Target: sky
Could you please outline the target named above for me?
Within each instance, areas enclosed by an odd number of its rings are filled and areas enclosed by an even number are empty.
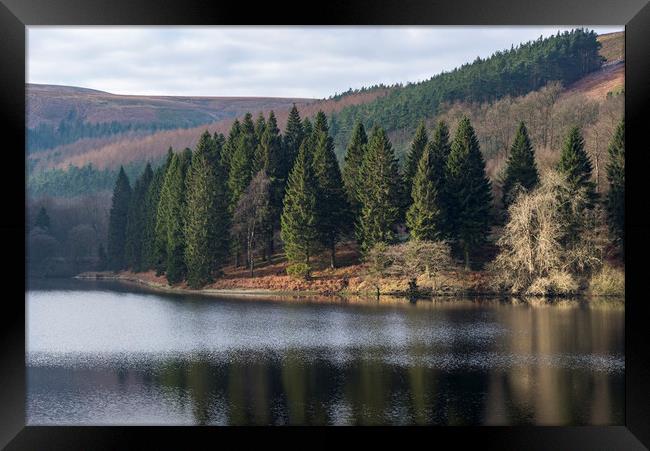
[[[30,26],[27,30],[27,79],[29,83],[53,84],[84,87],[120,94],[198,96],[248,96],[325,98],[349,89],[378,84],[417,82],[498,51],[542,36],[548,36],[574,27],[460,27],[456,26],[404,27],[320,27],[245,27],[241,26],[217,27],[68,27]],[[599,34],[623,30],[623,26],[589,27]]]

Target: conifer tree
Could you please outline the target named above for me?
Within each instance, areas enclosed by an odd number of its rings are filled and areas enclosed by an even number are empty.
[[[260,111],[257,118],[255,122],[255,129],[254,127],[256,141],[259,143],[266,128],[266,122],[263,113]]]
[[[447,124],[443,121],[439,121],[436,126],[432,139],[427,144],[432,160],[432,179],[434,183],[438,198],[438,207],[440,210],[439,222],[441,237],[447,237],[449,233],[449,223],[446,206],[447,200],[447,188],[445,180],[445,176],[447,161],[451,150],[451,146],[449,140],[449,130]]]
[[[50,222],[50,218],[44,206],[41,206],[34,222],[34,226],[42,229],[49,232],[51,223]]]
[[[624,120],[622,120],[616,129],[615,134],[608,148],[609,160],[607,167],[607,177],[609,184],[609,190],[606,202],[610,230],[614,236],[620,240],[621,244],[621,249],[624,249],[625,231],[624,224],[625,226],[625,131]]]
[[[185,180],[186,197],[185,204],[184,236],[185,244],[184,248],[188,285],[193,288],[199,288],[212,281],[214,273],[224,264],[228,251],[228,237],[229,223],[227,214],[228,200],[226,196],[225,184],[223,179],[217,176],[215,169],[217,162],[212,160],[216,146],[210,134],[206,132],[202,135],[192,156],[192,161]]]
[[[239,120],[235,119],[233,123],[229,132],[228,137],[224,143],[221,149],[221,161],[223,166],[228,169],[230,168],[232,156],[235,152],[241,131],[241,124]]]
[[[381,128],[375,127],[372,131],[367,146],[360,172],[363,183],[360,191],[361,213],[356,226],[356,236],[363,252],[366,252],[379,242],[391,243],[394,239],[394,228],[399,217],[400,197],[398,163],[385,131]]]
[[[504,208],[508,208],[520,190],[531,191],[539,182],[539,177],[535,160],[534,150],[531,144],[526,126],[522,121],[517,130],[506,167],[502,198]]]
[[[293,169],[290,173],[283,205],[283,211],[281,217],[281,237],[284,243],[285,252],[288,260],[292,263],[302,263],[309,264],[309,259],[317,248],[318,233],[317,222],[317,182],[314,176],[311,155],[304,143],[300,147]]]
[[[131,186],[122,166],[121,165],[113,192],[112,201],[112,205],[110,211],[108,233],[108,252],[109,268],[114,271],[118,271],[126,268],[125,253],[127,218],[131,196]]]
[[[169,167],[166,172],[165,179],[162,187],[157,215],[156,234],[160,236],[165,248],[165,262],[164,269],[168,282],[172,284],[180,282],[186,276],[186,269],[184,259],[184,233],[183,221],[185,190],[185,185],[184,181],[190,155],[185,152],[173,155]]]
[[[271,111],[263,133],[260,144],[258,147],[258,171],[263,169],[270,182],[270,196],[268,210],[265,216],[265,222],[262,226],[266,241],[266,254],[270,257],[274,250],[273,239],[273,234],[279,227],[282,204],[288,173],[287,162],[283,152],[282,139],[277,125],[277,121],[274,112]]]
[[[358,216],[360,212],[359,192],[361,181],[360,174],[360,170],[364,155],[367,142],[367,136],[362,123],[358,121],[355,126],[349,143],[346,150],[342,175],[349,204],[354,218]]]
[[[231,158],[228,182],[228,186],[231,197],[230,202],[230,211],[235,207],[240,196],[245,191],[249,184],[253,174],[255,152],[256,148],[255,127],[250,113],[246,113],[241,126],[241,129],[234,152]]]
[[[127,226],[125,252],[126,265],[136,272],[142,272],[145,268],[145,258],[143,246],[145,237],[144,232],[146,227],[147,215],[145,204],[145,199],[153,177],[153,172],[150,164],[148,162],[142,174],[137,180],[133,189],[129,209],[127,216]]]
[[[313,150],[313,134],[314,128],[312,122],[306,117],[303,121],[302,126],[304,133],[303,142],[307,142],[307,150]]]
[[[406,211],[412,202],[411,192],[413,184],[413,180],[418,169],[418,166],[428,142],[428,136],[424,121],[421,121],[416,130],[415,135],[406,158],[403,175],[403,180],[404,186],[403,193],[405,198],[404,201],[404,211]]]
[[[445,181],[447,189],[447,219],[449,223],[450,236],[463,250],[466,268],[470,268],[470,253],[485,242],[489,232],[490,222],[489,215],[492,198],[490,182],[485,173],[485,165],[474,130],[468,118],[464,116],[459,122],[446,166]]]
[[[300,116],[295,104],[294,104],[289,114],[284,134],[283,141],[284,153],[287,165],[287,174],[291,169],[298,154],[300,146],[304,138],[304,133]]]
[[[339,165],[335,154],[333,141],[330,136],[326,118],[323,112],[318,112],[314,132],[314,149],[313,160],[314,172],[317,183],[317,224],[320,242],[330,251],[330,265],[333,269],[336,265],[335,252],[335,246],[343,230],[347,206]]]
[[[426,146],[423,154],[419,162],[413,181],[413,186],[411,191],[412,203],[406,214],[406,224],[410,231],[411,239],[433,241],[442,237],[441,216],[441,210],[439,206],[439,199],[437,187],[437,181],[434,177],[434,158],[432,146]]]
[[[584,193],[586,199],[583,207],[589,209],[593,208],[596,199],[595,184],[591,179],[592,171],[592,165],[589,157],[584,147],[584,140],[578,126],[573,126],[569,132],[564,142],[557,169],[566,179],[568,183],[570,191],[575,194],[580,191]]]
[[[155,170],[145,201],[145,208],[147,212],[147,222],[145,227],[144,252],[146,256],[146,265],[147,269],[156,269],[157,275],[161,275],[164,271],[166,260],[166,229],[163,230],[162,224],[158,224],[158,212],[160,201],[161,192],[165,177],[173,156],[173,149],[170,147],[164,164]]]

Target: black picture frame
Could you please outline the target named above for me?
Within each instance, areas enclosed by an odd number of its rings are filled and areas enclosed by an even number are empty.
[[[650,105],[650,4],[645,0],[556,0],[532,2],[527,0],[441,1],[408,0],[380,2],[369,0],[348,1],[263,3],[150,0],[0,0],[0,103],[3,151],[0,199],[11,208],[4,209],[1,229],[5,244],[4,261],[7,265],[0,323],[0,445],[12,449],[137,449],[136,441],[151,447],[188,447],[188,439],[204,440],[209,447],[223,446],[225,437],[243,430],[239,428],[127,427],[45,427],[25,426],[25,314],[24,293],[17,282],[26,268],[16,264],[24,255],[25,192],[16,188],[24,183],[25,113],[25,69],[26,25],[221,25],[225,24],[334,25],[625,25],[625,93],[626,139],[628,149],[626,168],[626,250],[625,425],[601,427],[477,427],[391,428],[364,429],[365,439],[386,440],[386,432],[397,433],[400,446],[436,446],[446,442],[457,446],[474,445],[483,449],[552,450],[566,449],[633,450],[650,448],[650,367],[647,348],[650,302],[643,297],[644,258],[648,253],[650,224],[646,218],[647,192],[643,171],[647,171],[650,151],[645,113]],[[319,445],[340,445],[340,428],[279,428],[255,428],[253,434],[237,434],[239,447],[263,433],[299,444],[302,439],[294,435],[307,431],[319,433]]]

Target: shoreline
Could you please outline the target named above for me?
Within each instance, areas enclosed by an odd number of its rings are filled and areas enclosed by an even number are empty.
[[[362,299],[366,301],[376,301],[376,294],[372,292],[354,292],[345,290],[325,293],[313,290],[279,290],[259,288],[211,288],[193,289],[181,286],[172,286],[150,281],[131,273],[125,274],[105,272],[87,272],[73,276],[72,279],[98,281],[114,281],[127,284],[132,284],[151,291],[172,294],[184,294],[219,298],[291,300],[309,298],[313,300],[317,300],[333,302],[338,301],[349,301],[355,299]],[[624,298],[624,295],[607,296],[591,294],[587,292],[583,292],[567,295],[528,296],[506,292],[486,292],[467,291],[459,292],[418,293],[416,300],[444,301],[452,298],[475,299],[497,299],[516,298],[524,302],[528,299],[544,299],[550,303],[564,299],[609,298]],[[379,293],[382,299],[401,299],[405,302],[409,302],[407,293],[397,291]]]

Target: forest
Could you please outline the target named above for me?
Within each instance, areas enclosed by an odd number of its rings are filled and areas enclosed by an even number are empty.
[[[184,284],[191,288],[217,286],[237,273],[253,280],[274,264],[301,289],[325,278],[337,279],[336,291],[387,292],[392,290],[391,280],[412,295],[443,292],[452,272],[465,282],[480,273],[480,292],[564,295],[588,290],[596,294],[619,294],[623,288],[624,210],[624,133],[622,92],[610,92],[602,102],[563,92],[563,85],[579,78],[602,64],[594,33],[576,30],[498,53],[422,83],[392,87],[388,94],[370,103],[348,107],[327,117],[323,112],[302,118],[295,104],[281,133],[274,113],[245,116],[234,121],[228,134],[204,132],[193,149],[171,149],[159,164],[130,165],[117,171],[70,167],[82,183],[66,185],[64,171],[42,173],[39,183],[78,198],[60,199],[44,198],[32,206],[28,243],[30,265],[46,273],[65,246],[67,255],[84,255],[88,263],[77,257],[77,271],[92,269],[154,274],[171,285]],[[103,197],[105,215],[80,220],[74,238],[60,233],[66,204],[99,204],[74,186],[112,186],[112,197]],[[84,236],[92,230],[101,239],[94,249],[79,250]],[[403,155],[393,145],[390,129],[400,131],[408,145]],[[86,216],[100,210],[84,208]]]

